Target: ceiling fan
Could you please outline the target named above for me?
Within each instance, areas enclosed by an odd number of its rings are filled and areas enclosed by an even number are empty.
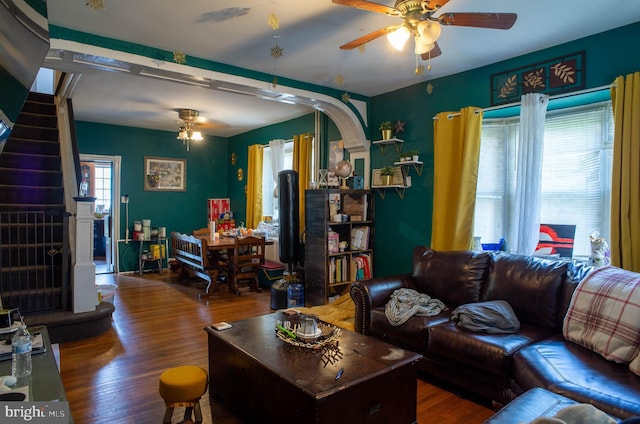
[[[364,0],[331,0],[334,3],[405,19],[403,23],[382,28],[342,45],[340,49],[350,50],[361,46],[386,34],[390,42],[397,50],[402,50],[407,40],[413,35],[415,42],[415,53],[426,59],[436,57],[442,53],[437,43],[442,26],[462,26],[505,30],[511,28],[517,19],[517,13],[444,13],[437,17],[433,16],[450,0],[397,0],[393,8]]]

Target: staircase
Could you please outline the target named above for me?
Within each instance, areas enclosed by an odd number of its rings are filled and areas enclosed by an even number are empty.
[[[101,304],[95,313],[75,314],[69,310],[71,302],[69,240],[69,213],[65,211],[63,173],[61,159],[56,106],[53,95],[30,93],[5,145],[0,157],[0,294],[4,308],[18,308],[29,325],[46,324],[53,343],[96,335],[109,328],[113,306]],[[96,331],[85,331],[82,327],[93,327]]]

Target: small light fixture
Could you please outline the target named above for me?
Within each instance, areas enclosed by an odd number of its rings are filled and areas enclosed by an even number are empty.
[[[431,44],[425,43],[423,41],[418,34],[417,36],[416,34],[415,41],[415,50],[414,50],[416,55],[420,55],[428,52],[432,50],[435,46],[435,44]]]
[[[179,125],[179,131],[177,139],[182,141],[188,152],[190,149],[190,142],[194,141],[198,142],[203,140],[203,137],[200,131],[198,131],[195,122],[196,119],[199,115],[199,111],[191,109],[180,109],[178,112],[180,120]]]
[[[417,33],[420,37],[421,43],[426,44],[433,44],[437,41],[441,34],[442,27],[438,21],[425,20],[418,23],[417,26]]]
[[[387,34],[387,38],[393,47],[398,51],[402,51],[407,40],[410,38],[411,32],[406,25],[403,25],[391,33]]]

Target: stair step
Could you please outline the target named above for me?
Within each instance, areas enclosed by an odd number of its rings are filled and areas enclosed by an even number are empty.
[[[114,304],[108,302],[100,302],[94,311],[82,313],[74,313],[71,311],[49,312],[34,314],[25,314],[25,321],[29,326],[33,326],[42,324],[47,326],[48,333],[52,343],[61,343],[91,338],[103,333],[111,328],[112,315],[115,310]]]
[[[15,173],[25,169],[36,170],[61,171],[61,162],[59,157],[49,156],[34,154],[30,154],[7,152],[3,152],[0,156],[0,168],[7,168],[16,170]]]
[[[38,199],[39,204],[60,204],[64,202],[64,191],[62,187],[49,187],[27,186],[22,186],[0,185],[0,203],[10,203],[21,204],[32,203],[34,199]]]
[[[40,103],[47,104],[55,105],[55,100],[54,95],[50,94],[35,92],[30,91],[27,97],[26,102]]]
[[[52,104],[43,103],[39,102],[35,102],[27,100],[24,104],[22,109],[22,113],[31,113],[44,115],[51,116],[56,116],[57,112],[56,105],[52,103]]]
[[[52,156],[60,156],[60,146],[58,140],[52,141],[33,139],[23,139],[12,137],[12,142],[6,144],[3,150],[4,153],[15,153],[38,154]]]
[[[61,289],[59,285],[52,287],[49,285],[45,288],[38,288],[24,289],[19,292],[15,291],[7,293],[3,291],[3,298],[8,306],[12,307],[19,307],[21,312],[24,311],[36,311],[60,309],[61,305]]]
[[[62,172],[58,171],[48,171],[24,169],[19,172],[11,168],[0,168],[0,185],[26,186],[55,187],[62,187]]]
[[[9,211],[14,212],[22,212],[45,211],[55,211],[59,213],[65,213],[65,208],[64,204],[59,204],[55,205],[51,204],[42,204],[38,203],[22,204],[0,203],[0,211],[7,212]]]
[[[29,126],[15,124],[11,132],[10,138],[17,139],[33,139],[53,141],[59,141],[59,136],[58,129],[39,126]]]
[[[46,115],[39,113],[28,113],[23,110],[18,117],[15,124],[17,126],[31,126],[49,128],[53,129],[57,129],[57,115]]]

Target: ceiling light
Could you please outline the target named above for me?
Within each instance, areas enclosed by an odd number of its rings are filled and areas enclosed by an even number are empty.
[[[391,33],[387,34],[387,38],[394,48],[399,51],[402,51],[406,42],[410,38],[411,32],[407,26],[403,25]]]
[[[427,21],[422,21],[417,24],[417,32],[421,39],[422,43],[427,44],[434,44],[438,39],[441,33],[441,26],[439,22],[435,21],[425,20]]]
[[[425,43],[422,40],[419,35],[416,35],[415,40],[415,54],[417,55],[421,55],[430,51],[435,47],[435,44],[431,44]]]
[[[191,141],[202,141],[203,139],[201,132],[197,130],[197,126],[194,122],[199,115],[199,111],[191,109],[180,109],[178,112],[180,120],[178,123],[179,125],[179,131],[177,139],[182,141],[184,146],[186,144],[186,150],[189,151]]]

